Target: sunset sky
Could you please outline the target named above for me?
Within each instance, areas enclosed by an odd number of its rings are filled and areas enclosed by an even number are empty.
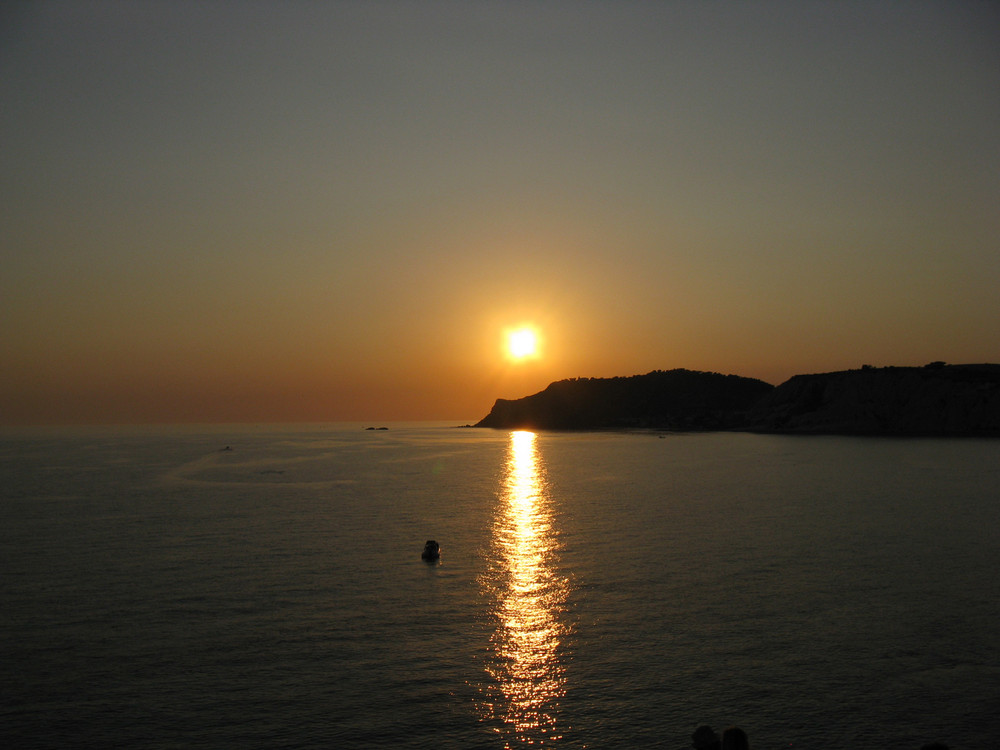
[[[476,422],[499,397],[522,397],[564,377],[627,375],[678,367],[752,376],[777,384],[794,374],[880,365],[1000,361],[1000,4],[989,2],[251,2],[247,1],[7,2],[0,14],[0,424],[444,419]],[[538,351],[518,363],[506,356],[505,336],[522,323],[539,332]]]

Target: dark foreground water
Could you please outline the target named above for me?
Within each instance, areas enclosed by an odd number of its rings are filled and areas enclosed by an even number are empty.
[[[934,739],[958,749],[1000,748],[1000,441],[867,439],[744,435],[538,434],[401,425],[377,433],[356,426],[8,434],[0,438],[0,744],[4,747],[175,747],[502,748],[534,743],[569,748],[686,748],[697,724],[742,725],[755,748],[868,748],[913,750]],[[438,564],[422,563],[419,552],[428,537],[443,545]]]

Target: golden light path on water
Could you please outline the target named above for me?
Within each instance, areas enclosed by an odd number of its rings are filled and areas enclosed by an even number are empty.
[[[555,743],[562,738],[559,711],[560,700],[565,694],[564,666],[561,662],[560,645],[567,631],[565,614],[568,586],[553,567],[558,544],[552,524],[551,504],[533,432],[511,432],[503,483],[493,527],[491,567],[482,582],[496,622],[486,669],[492,680],[487,687],[484,712],[504,737],[506,746]]]

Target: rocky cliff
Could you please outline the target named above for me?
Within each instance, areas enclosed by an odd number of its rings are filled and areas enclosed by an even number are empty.
[[[500,428],[581,429],[654,428],[681,430],[734,430],[789,433],[891,435],[1000,436],[1000,364],[952,365],[936,363],[923,367],[889,367],[795,376],[776,388],[762,381],[737,376],[684,370],[657,371],[631,377],[575,379],[555,382],[539,393],[517,400],[498,399],[490,413],[475,426]]]
[[[476,427],[561,429],[607,429],[633,427],[653,427],[675,429],[733,429],[745,423],[745,411],[774,388],[763,381],[731,375],[675,369],[628,377],[571,379],[555,382],[539,393],[517,400],[498,399],[490,413]]]
[[[747,430],[805,433],[903,435],[1000,435],[1000,364],[950,365],[934,363],[924,367],[865,367],[859,370],[795,376],[762,398],[748,413]]]

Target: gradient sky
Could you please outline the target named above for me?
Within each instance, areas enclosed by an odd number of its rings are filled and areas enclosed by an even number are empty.
[[[478,421],[497,397],[518,398],[565,377],[627,375],[678,367],[740,374],[779,383],[792,375],[876,365],[1000,361],[1000,4],[989,2],[224,2],[3,2],[0,22],[0,423],[287,421],[431,419]],[[516,365],[503,355],[502,331],[522,321],[535,324],[544,338],[541,357]]]

